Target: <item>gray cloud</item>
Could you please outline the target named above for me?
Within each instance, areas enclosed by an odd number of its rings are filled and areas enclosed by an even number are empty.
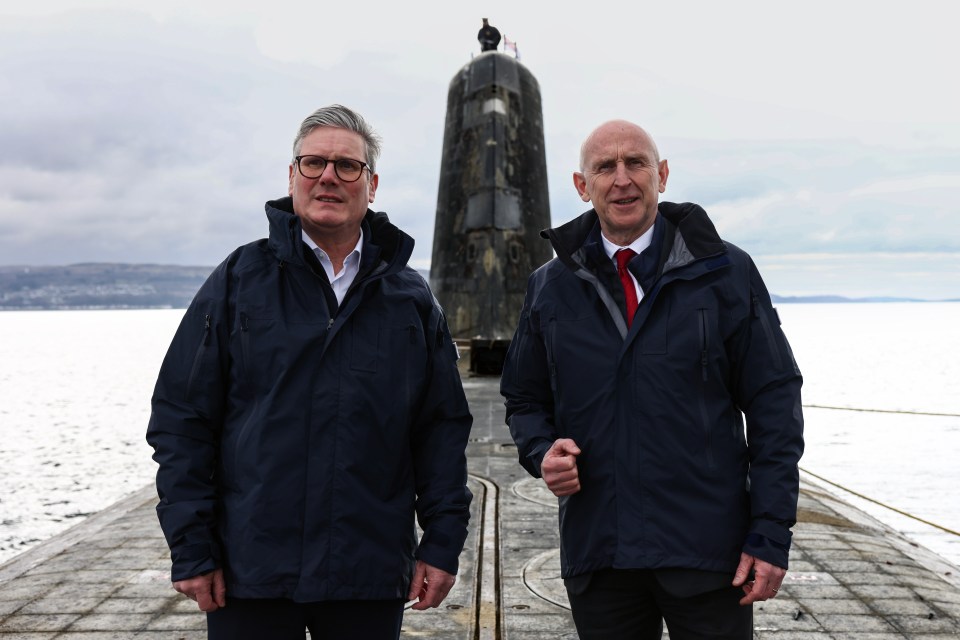
[[[727,141],[721,144],[697,144],[686,140],[678,146],[679,156],[673,159],[669,196],[702,203],[712,214],[719,229],[735,242],[751,251],[766,254],[808,252],[885,252],[960,251],[960,235],[956,220],[956,203],[960,201],[960,154],[957,150],[889,148],[847,140],[819,140],[811,142],[782,141],[760,142]]]
[[[317,106],[340,101],[364,113],[385,138],[380,187],[375,205],[418,240],[413,261],[424,267],[430,258],[448,82],[469,57],[459,49],[453,59],[401,49],[392,41],[322,57],[319,43],[301,43],[325,64],[280,61],[263,56],[250,29],[210,22],[202,26],[172,19],[160,22],[138,12],[101,10],[4,20],[0,27],[0,197],[0,263],[55,264],[88,261],[126,261],[214,265],[238,245],[265,235],[262,202],[285,194],[290,145],[298,122]],[[960,250],[960,221],[954,204],[960,200],[960,152],[932,119],[914,123],[850,122],[839,116],[721,96],[699,88],[681,74],[669,78],[624,59],[592,77],[575,71],[581,53],[542,42],[540,66],[531,66],[542,87],[552,217],[559,224],[586,209],[574,192],[569,175],[576,167],[580,141],[593,126],[610,117],[634,118],[655,133],[672,170],[666,198],[704,204],[728,239],[759,255],[871,252],[945,252]]]

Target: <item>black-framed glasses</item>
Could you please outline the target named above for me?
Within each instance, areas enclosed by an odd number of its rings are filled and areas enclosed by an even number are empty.
[[[329,162],[333,163],[335,173],[339,179],[345,182],[353,182],[359,180],[364,168],[368,168],[367,164],[358,160],[348,158],[328,159],[315,155],[302,155],[295,158],[298,169],[305,178],[315,179],[320,177]]]

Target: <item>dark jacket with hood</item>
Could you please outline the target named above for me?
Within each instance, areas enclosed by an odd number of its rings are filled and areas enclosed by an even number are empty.
[[[507,421],[524,467],[537,478],[546,449],[558,438],[572,438],[582,451],[577,460],[581,491],[559,500],[562,574],[566,578],[603,568],[692,569],[733,574],[742,550],[785,569],[799,490],[797,464],[802,452],[801,378],[761,277],[747,253],[721,240],[705,212],[695,204],[660,203],[651,246],[627,265],[645,291],[630,329],[626,323],[624,295],[614,266],[602,248],[598,218],[593,209],[561,227],[545,231],[558,256],[531,274],[518,328],[507,355],[500,389],[506,399]]]
[[[359,273],[339,306],[318,260],[305,244],[289,197],[266,203],[270,237],[236,249],[207,279],[187,311],[163,363],[154,394],[147,437],[158,463],[159,520],[171,550],[174,582],[223,567],[229,596],[245,598],[288,598],[297,601],[406,598],[415,558],[454,574],[466,536],[471,495],[466,486],[465,448],[472,423],[456,366],[457,355],[441,311],[423,278],[407,264],[414,241],[388,221],[386,214],[368,210],[362,224],[364,242]],[[417,545],[414,512],[425,533]]]

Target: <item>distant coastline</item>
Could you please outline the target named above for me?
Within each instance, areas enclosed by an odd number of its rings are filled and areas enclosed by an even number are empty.
[[[915,298],[887,297],[871,297],[853,298],[841,296],[831,295],[791,296],[782,296],[771,293],[771,298],[774,303],[781,303],[785,304],[794,303],[901,303],[960,302],[960,299],[949,299],[931,300]]]
[[[0,266],[0,311],[17,310],[132,309],[186,308],[214,267],[115,263],[84,263],[64,266]],[[880,297],[850,298],[836,295],[782,296],[773,294],[771,299],[778,304],[801,303],[854,303],[929,302],[933,301],[912,298]],[[936,302],[959,302],[959,298]],[[429,280],[429,273],[421,270],[423,276]]]
[[[64,266],[0,266],[0,310],[134,309],[169,308],[186,308],[200,287],[212,271],[214,267],[108,263],[84,263]]]

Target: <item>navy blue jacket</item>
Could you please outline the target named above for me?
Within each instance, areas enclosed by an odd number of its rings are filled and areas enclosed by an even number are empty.
[[[624,295],[613,264],[602,249],[597,214],[592,210],[556,229],[545,231],[558,256],[531,274],[518,328],[508,352],[501,383],[510,431],[518,447],[520,463],[537,478],[544,454],[556,438],[572,438],[583,451],[577,461],[582,490],[559,500],[562,575],[568,577],[603,568],[681,568],[730,573],[731,580],[742,550],[785,569],[799,489],[797,464],[802,452],[801,376],[758,271],[747,253],[721,240],[705,213],[698,205],[661,203],[651,247],[628,264],[645,291],[631,328],[626,328]]]
[[[471,495],[466,486],[465,450],[472,421],[456,366],[457,355],[443,316],[424,279],[407,264],[414,241],[388,221],[386,214],[368,211],[363,221],[364,243],[359,274],[339,307],[319,262],[302,241],[300,224],[289,198],[267,203],[270,237],[238,248],[213,272],[189,307],[163,362],[153,398],[147,438],[156,451],[159,520],[171,550],[174,582],[223,567],[229,596],[245,598],[286,598],[303,601],[406,598],[415,558],[454,574],[467,532]],[[425,533],[417,545],[414,512]]]

